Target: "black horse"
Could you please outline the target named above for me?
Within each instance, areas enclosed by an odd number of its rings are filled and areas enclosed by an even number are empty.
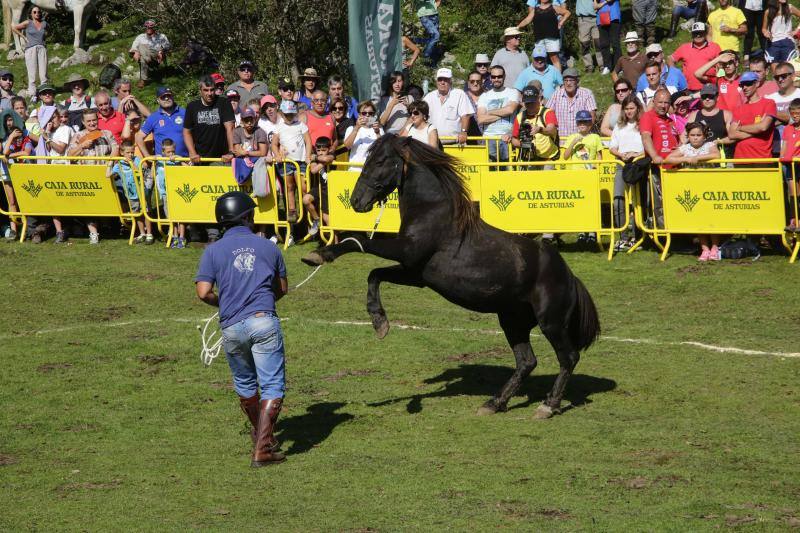
[[[482,222],[457,169],[457,160],[441,151],[414,140],[386,134],[374,143],[351,196],[352,208],[363,213],[398,188],[401,225],[397,238],[373,240],[358,236],[312,251],[303,260],[306,264],[319,265],[351,252],[366,252],[401,264],[372,270],[368,278],[367,309],[378,337],[382,338],[388,333],[389,323],[380,299],[379,287],[382,281],[418,287],[429,287],[451,302],[476,312],[495,313],[515,356],[517,369],[495,397],[489,400],[477,411],[481,415],[506,410],[507,402],[538,363],[529,342],[531,330],[538,324],[555,351],[560,365],[560,372],[551,391],[536,412],[536,418],[547,418],[558,412],[566,384],[579,359],[579,352],[589,347],[601,332],[595,305],[581,281],[573,274],[555,248],[524,237],[505,232]]]

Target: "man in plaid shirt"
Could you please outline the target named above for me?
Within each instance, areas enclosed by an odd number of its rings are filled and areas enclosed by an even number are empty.
[[[575,118],[577,111],[586,110],[591,113],[592,122],[595,123],[597,105],[592,91],[586,88],[579,87],[579,78],[578,71],[573,68],[566,68],[562,75],[564,82],[562,86],[556,89],[546,105],[555,112],[558,124],[559,135],[564,138],[578,132]]]

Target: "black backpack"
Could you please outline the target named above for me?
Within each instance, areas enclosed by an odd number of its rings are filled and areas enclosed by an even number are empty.
[[[741,259],[747,257],[753,257],[753,261],[754,261],[760,258],[760,251],[759,247],[748,239],[743,240],[729,240],[719,246],[720,256],[723,259]]]
[[[116,80],[121,79],[122,75],[121,69],[115,64],[111,63],[104,66],[98,78],[99,85],[108,89],[112,89]]]

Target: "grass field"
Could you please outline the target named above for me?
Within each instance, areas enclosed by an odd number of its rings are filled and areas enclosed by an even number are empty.
[[[428,290],[384,286],[383,300],[394,329],[384,341],[375,340],[365,309],[366,273],[384,260],[350,255],[322,268],[312,280],[279,303],[287,345],[289,391],[277,432],[290,458],[282,465],[255,470],[249,467],[249,438],[223,357],[206,369],[200,364],[197,323],[213,311],[195,299],[192,278],[202,249],[172,251],[105,240],[99,247],[0,244],[0,272],[7,304],[0,327],[3,369],[0,388],[0,530],[237,530],[306,531],[490,530],[697,531],[739,527],[768,532],[800,527],[800,346],[800,310],[796,302],[800,268],[775,255],[761,260],[698,265],[692,257],[675,255],[662,265],[653,252],[641,252],[607,262],[603,254],[569,252],[564,256],[592,293],[600,312],[604,337],[583,356],[565,396],[574,407],[548,421],[532,420],[533,411],[555,379],[557,364],[551,348],[538,336],[532,340],[540,363],[506,413],[478,418],[474,412],[507,378],[514,362],[494,318],[458,309]],[[308,247],[292,247],[286,255],[292,286],[312,271],[298,260]],[[715,351],[685,341],[770,353]]]

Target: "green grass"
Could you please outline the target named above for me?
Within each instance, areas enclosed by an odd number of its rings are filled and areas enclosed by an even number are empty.
[[[384,341],[375,340],[371,327],[333,322],[369,320],[364,309],[367,272],[387,262],[367,256],[344,256],[279,303],[287,345],[288,394],[277,432],[290,458],[282,465],[256,470],[249,468],[249,439],[223,356],[207,369],[200,364],[196,323],[213,311],[195,299],[192,279],[201,250],[170,251],[109,240],[94,248],[77,240],[73,246],[1,244],[0,270],[6,293],[6,319],[0,326],[3,368],[0,384],[0,530],[174,530],[197,529],[309,531],[486,530],[493,528],[532,531],[711,530],[748,524],[759,530],[784,530],[800,523],[800,445],[800,358],[722,353],[674,343],[689,341],[776,352],[798,352],[797,266],[776,255],[757,261],[698,265],[692,257],[675,255],[663,264],[649,251],[608,261],[600,253],[565,253],[566,259],[591,291],[600,312],[604,337],[583,356],[565,396],[575,407],[548,421],[533,421],[533,411],[551,385],[558,368],[552,351],[540,335],[532,338],[540,363],[506,413],[480,418],[473,413],[508,377],[514,361],[493,317],[460,310],[429,291],[384,285],[383,300],[391,321],[427,329],[393,329]],[[298,261],[310,246],[291,248],[286,255],[292,286],[312,271]],[[653,340],[650,344],[625,343],[608,337]]]

